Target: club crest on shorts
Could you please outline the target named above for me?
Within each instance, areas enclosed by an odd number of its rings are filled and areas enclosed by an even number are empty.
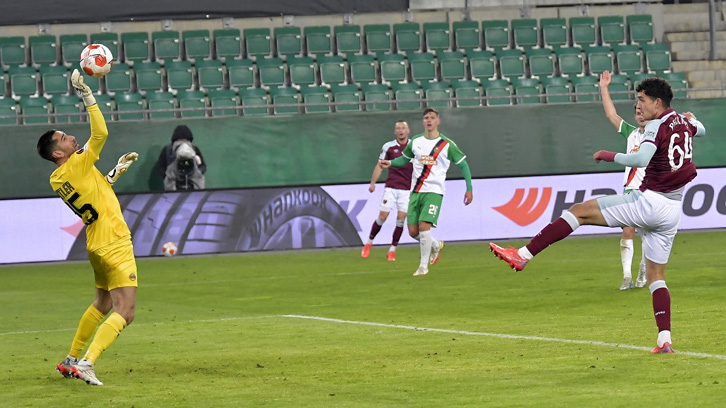
[[[131,273],[129,276],[129,278],[131,281],[135,281],[136,280],[136,276],[135,273]]]
[[[386,204],[387,202],[387,200],[383,200],[383,204]]]

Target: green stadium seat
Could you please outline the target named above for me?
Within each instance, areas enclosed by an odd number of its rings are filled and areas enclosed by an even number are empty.
[[[543,42],[543,46],[548,48],[568,46],[567,29],[567,23],[565,18],[544,18],[540,20],[540,26]]]
[[[626,22],[629,40],[631,44],[654,43],[654,28],[651,14],[644,14],[642,15],[630,15],[626,16]]]
[[[8,84],[8,80],[7,75],[1,68],[0,70],[0,97],[8,96],[7,94]]]
[[[545,103],[570,103],[572,100],[571,93],[571,89],[568,78],[564,77],[543,77],[541,80],[545,95]]]
[[[90,40],[88,44],[103,44],[111,51],[114,56],[115,61],[122,61],[121,57],[119,37],[118,33],[106,32],[99,33],[94,33],[90,35]],[[80,50],[78,54],[80,57]],[[70,60],[73,64],[73,60]],[[78,59],[76,57],[76,62]]]
[[[177,98],[180,110],[180,114],[181,118],[202,118],[207,116],[206,112],[207,104],[205,96],[203,91],[183,89],[178,91]]]
[[[34,124],[49,123],[51,119],[50,112],[51,114],[51,107],[46,98],[34,96],[25,96],[20,98],[19,103],[20,111],[23,116],[23,123],[28,124]]]
[[[7,70],[11,67],[21,66],[26,65],[27,60],[25,36],[12,36],[10,37],[0,37],[0,61],[4,69]]]
[[[529,63],[529,70],[532,77],[540,78],[542,77],[553,76],[555,72],[555,54],[548,48],[534,48],[524,51]]]
[[[283,59],[285,59],[290,56],[302,56],[302,33],[300,27],[292,26],[285,26],[283,27],[275,27],[273,31],[274,33],[277,56]]]
[[[336,55],[334,56],[318,56],[317,62],[320,72],[321,82],[323,85],[342,84],[346,84],[346,75],[345,62],[341,56]],[[353,54],[349,54],[350,58]]]
[[[177,31],[154,31],[151,35],[154,51],[154,59],[164,65],[169,61],[181,61],[181,46],[180,33]]]
[[[424,52],[422,53],[410,53],[408,56],[408,61],[410,68],[412,80],[418,82],[429,81],[437,79],[436,70],[436,64],[434,56],[432,53]]]
[[[28,43],[30,51],[30,61],[33,66],[38,67],[41,65],[52,65],[58,63],[58,55],[57,40],[54,35],[37,35],[37,36],[28,36]]]
[[[487,106],[512,105],[510,86],[509,81],[504,79],[494,79],[492,80],[482,81],[482,86]]]
[[[211,117],[234,116],[239,115],[239,105],[237,93],[233,90],[229,89],[210,89],[207,94],[211,108]]]
[[[455,21],[452,26],[454,34],[454,42],[456,49],[468,54],[469,50],[481,50],[481,34],[478,21]]]
[[[679,72],[664,72],[659,74],[659,76],[667,80],[670,84],[673,90],[674,98],[688,98],[687,90],[689,86],[687,80],[685,73]]]
[[[363,29],[366,42],[366,47],[367,53],[375,54],[380,53],[386,53],[391,52],[392,48],[391,41],[391,32],[389,24],[370,24],[368,25],[364,25]]]
[[[150,60],[149,43],[149,34],[146,32],[129,32],[121,34],[121,44],[123,51],[124,57],[123,61],[132,66],[137,62],[146,62]]]
[[[631,92],[630,94],[631,86],[627,75],[621,74],[611,74],[611,82],[608,88],[612,100],[626,100],[633,99]]]
[[[117,93],[114,97],[117,115],[119,121],[132,120],[144,120],[144,113],[143,111],[144,107],[143,98],[141,94],[134,92],[130,92],[126,93]]]
[[[265,89],[259,88],[249,88],[240,90],[240,98],[242,106],[243,115],[268,115],[269,111],[268,107],[269,103],[268,95]]]
[[[600,99],[599,92],[599,77],[592,75],[587,75],[585,76],[575,76],[571,77],[574,92],[575,102],[590,101],[597,101]]]
[[[172,119],[176,118],[176,105],[174,96],[171,92],[163,91],[156,91],[154,92],[148,92],[145,96],[149,112],[149,116],[151,120],[168,119]]]
[[[597,37],[594,17],[585,16],[583,17],[569,17],[570,36],[572,41],[572,45],[580,47],[592,45],[597,45]]]
[[[466,59],[461,51],[444,51],[437,54],[441,76],[443,80],[452,81],[466,80]]]
[[[81,108],[82,102],[80,98],[74,94],[70,95],[56,94],[51,97],[51,102],[55,116],[55,123],[77,123],[82,121],[84,115]]]
[[[507,20],[490,20],[488,21],[482,21],[481,25],[484,37],[485,48],[490,51],[497,52],[502,49],[506,49],[510,48],[509,29],[509,24]]]
[[[536,19],[528,18],[524,19],[515,19],[511,20],[511,26],[515,47],[522,49],[526,49],[540,46],[539,45],[539,33]]]
[[[221,89],[224,87],[225,83],[224,69],[221,61],[216,59],[210,60],[197,59],[195,67],[197,76],[197,80],[200,89],[208,91],[214,89]]]
[[[118,92],[130,92],[134,90],[132,72],[130,66],[125,63],[114,63],[113,68],[105,77],[106,87],[106,92],[112,95]]]
[[[613,52],[616,61],[616,65],[619,73],[623,74],[638,73],[643,71],[642,62],[642,53],[639,46],[635,45],[613,45]]]
[[[412,53],[421,51],[421,29],[419,24],[414,22],[409,22],[394,24],[393,28],[395,43],[395,48],[398,53]]]
[[[330,26],[309,26],[304,28],[303,33],[304,33],[306,53],[308,56],[327,55],[332,55],[332,39]]]
[[[104,118],[108,121],[112,120],[111,114],[115,108],[114,103],[110,95],[106,94],[94,94],[97,104],[104,115]]]
[[[277,115],[282,114],[296,114],[300,113],[300,97],[296,88],[289,87],[279,87],[275,88],[270,88],[270,95],[273,106],[273,113]],[[283,106],[285,105],[295,105],[293,106]]]
[[[186,30],[182,32],[184,51],[185,58],[192,63],[199,60],[208,60],[212,58],[211,36],[209,30]]]
[[[44,65],[39,68],[39,73],[43,90],[43,95],[48,98],[52,95],[59,94],[69,94],[69,81],[70,75],[68,69],[63,65]]]
[[[301,56],[296,57],[291,55],[292,56],[288,56],[287,62],[291,86],[299,88],[301,87],[305,87],[317,84],[316,66],[313,57]]]
[[[410,110],[421,109],[422,105],[422,91],[417,83],[393,83],[392,88],[393,95],[396,102],[395,106],[397,110]]]
[[[485,50],[472,50],[467,53],[469,67],[472,79],[483,81],[492,79],[496,79],[497,75],[496,68],[496,60],[492,52]]]
[[[271,33],[269,28],[250,28],[243,30],[244,40],[246,51],[248,57],[255,60],[259,57],[270,57],[272,54],[272,46]]]
[[[23,96],[38,96],[38,74],[34,67],[11,67],[8,71],[8,75],[10,86],[11,95],[16,98]]]
[[[584,56],[580,47],[563,47],[559,48],[555,48],[555,53],[557,58],[560,74],[560,75],[568,77],[573,76],[579,76],[584,75]]]
[[[500,50],[496,53],[499,63],[500,71],[502,78],[508,78],[521,77],[525,76],[525,58],[521,50],[517,49],[513,49],[509,50]]]
[[[631,84],[631,89],[634,90],[637,86],[638,83],[647,78],[654,77],[655,75],[656,74],[648,73],[630,73],[629,76],[629,80]]]
[[[321,86],[310,86],[301,88],[301,95],[304,113],[327,113],[331,112],[331,95],[327,87]]]
[[[78,63],[83,50],[88,44],[88,37],[84,34],[66,34],[60,36],[59,39],[61,55],[61,63],[67,67],[69,67]],[[118,61],[119,57],[118,52],[114,53],[113,47],[108,47],[111,51],[116,61]]]
[[[361,107],[360,103],[361,97],[361,93],[357,86],[353,84],[341,85],[336,85],[334,84],[330,86],[335,104],[335,112],[354,111],[360,111]]]
[[[449,23],[447,22],[441,22],[437,23],[424,23],[423,26],[425,47],[427,51],[437,53],[451,50],[450,32]]]
[[[233,28],[228,29],[217,29],[212,32],[214,39],[214,49],[216,58],[226,62],[233,59],[237,59],[241,58],[242,52],[242,48],[241,33],[239,29]]]
[[[460,81],[454,81],[451,83],[453,95],[456,99],[456,107],[476,107],[481,106],[481,101],[482,91],[478,82],[470,80],[462,80]]]
[[[599,16],[597,20],[602,45],[606,45],[625,44],[625,28],[622,16]]]
[[[393,82],[406,82],[406,64],[404,56],[400,54],[379,54],[379,62],[381,81],[389,84]]]
[[[333,27],[333,29],[335,40],[335,49],[337,54],[341,55],[358,54],[362,52],[361,27],[358,25],[338,25]]]
[[[422,82],[422,90],[426,99],[426,107],[436,109],[452,107],[453,102],[451,101],[452,95],[452,91],[448,82],[449,81],[429,81],[427,82]]]
[[[285,85],[285,67],[282,59],[275,57],[268,57],[264,58],[258,58],[257,65],[261,86],[266,87],[277,87]]]
[[[614,63],[613,54],[609,46],[589,46],[584,48],[588,60],[589,70],[591,75],[598,75],[607,70],[607,71],[614,72]]]
[[[18,121],[17,115],[19,111],[15,99],[9,97],[5,97],[0,95],[0,125],[16,125]]]
[[[671,72],[671,54],[666,44],[662,43],[655,43],[653,44],[642,44],[642,48],[645,58],[646,65],[648,72],[655,73]]]
[[[254,88],[257,82],[255,77],[255,73],[253,61],[249,59],[227,59],[226,65],[229,87],[239,92],[243,89]]]
[[[159,63],[154,61],[155,62],[137,62],[134,66],[133,70],[136,78],[136,86],[138,91],[143,94],[147,92],[151,92],[164,90],[163,87],[163,78],[161,66]]]
[[[370,54],[363,54],[359,55],[351,54],[348,57],[348,64],[350,71],[351,80],[355,83],[374,83],[377,79],[376,59]]]
[[[512,86],[514,93],[516,104],[536,104],[541,103],[541,97],[539,96],[542,92],[539,80],[535,78],[512,78]]]
[[[167,83],[170,91],[175,94],[180,90],[190,90],[194,88],[194,76],[191,64],[187,61],[172,61],[170,60],[165,63],[164,69],[166,74]]]
[[[390,101],[392,100],[392,93],[386,84],[361,84],[361,91],[364,97],[364,105],[366,111],[387,111],[392,109]]]

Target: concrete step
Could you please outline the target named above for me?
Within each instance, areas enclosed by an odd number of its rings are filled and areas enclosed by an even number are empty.
[[[720,89],[723,88],[724,83],[720,80],[691,80],[691,72],[686,76],[688,76],[689,88],[703,89],[712,88],[716,88]]]
[[[710,42],[710,31],[699,31],[697,32],[670,32],[665,34],[665,42],[669,43],[701,41]],[[715,31],[715,37],[716,41],[726,41],[726,31]]]
[[[708,81],[722,83],[726,83],[726,71],[720,70],[691,70],[693,71],[688,71],[687,76],[690,81]]]
[[[726,58],[712,61],[707,60],[689,61],[673,61],[672,64],[673,67],[676,72],[707,71],[708,70],[726,70]]]
[[[726,92],[722,90],[689,90],[688,93],[688,98],[693,99],[709,99],[722,98],[726,97]]]
[[[701,50],[694,46],[694,48],[681,51],[676,51],[672,52],[672,60],[677,61],[687,61],[708,60],[710,57],[710,47],[706,47],[705,49]],[[715,59],[726,59],[726,51],[723,47],[717,48],[715,55]]]
[[[663,6],[663,14],[673,14],[696,13],[708,13],[708,2],[703,2],[701,3],[692,3],[670,4]]]
[[[663,17],[664,30],[666,33],[679,32],[706,32],[710,30],[709,13],[688,13],[679,15],[664,14]],[[726,30],[726,22],[717,19],[715,26],[716,31],[721,31]]]

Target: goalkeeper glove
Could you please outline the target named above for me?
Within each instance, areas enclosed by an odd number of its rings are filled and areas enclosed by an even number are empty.
[[[80,72],[75,68],[71,76],[71,85],[75,88],[77,92],[82,98],[86,107],[96,104],[96,101],[94,97],[91,89],[85,84],[82,76]]]
[[[132,163],[138,159],[138,154],[135,152],[131,152],[123,155],[119,158],[118,163],[106,176],[107,181],[112,185],[117,181],[120,176],[126,172]]]
[[[601,151],[596,152],[593,156],[596,162],[599,163],[600,161],[613,162],[616,154],[618,153],[612,152],[611,152],[603,150],[599,150]]]

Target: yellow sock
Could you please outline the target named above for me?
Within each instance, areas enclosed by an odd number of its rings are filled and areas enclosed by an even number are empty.
[[[88,307],[81,319],[70,350],[69,355],[74,358],[78,358],[86,344],[93,334],[97,326],[103,319],[105,315],[92,305]]]
[[[108,318],[101,324],[96,333],[92,342],[89,347],[84,359],[94,364],[99,355],[113,343],[120,333],[127,325],[125,319],[119,314],[114,312],[110,314]]]

